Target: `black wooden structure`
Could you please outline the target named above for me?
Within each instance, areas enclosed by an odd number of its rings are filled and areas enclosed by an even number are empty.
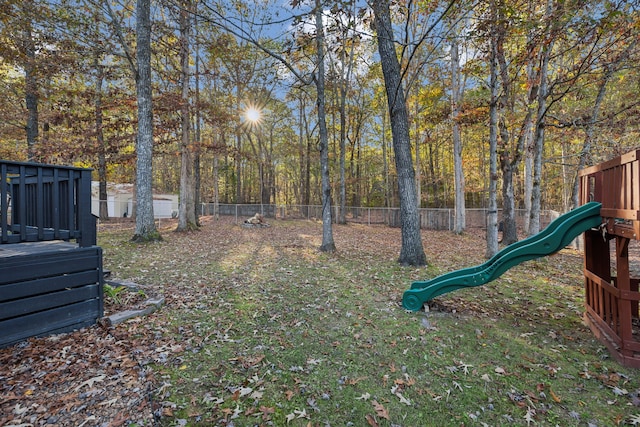
[[[68,331],[93,324],[103,315],[103,283],[102,250],[96,244],[96,219],[91,213],[91,169],[5,161],[0,160],[0,347],[10,345],[29,337]]]

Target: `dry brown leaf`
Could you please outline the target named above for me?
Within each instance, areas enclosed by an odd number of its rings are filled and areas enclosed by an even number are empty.
[[[389,420],[389,417],[387,409],[381,404],[376,400],[373,400],[372,403],[377,415],[381,418],[383,418]]]
[[[368,413],[365,417],[366,420],[370,427],[379,427],[379,425],[373,416],[369,414]]]

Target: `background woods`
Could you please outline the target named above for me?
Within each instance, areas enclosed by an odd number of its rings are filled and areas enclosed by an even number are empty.
[[[186,229],[198,223],[193,208],[197,202],[307,204],[333,203],[340,208],[337,221],[344,222],[348,206],[398,206],[407,193],[421,207],[489,207],[493,197],[504,212],[506,241],[516,239],[513,209],[525,208],[532,212],[529,231],[536,232],[541,207],[565,211],[575,204],[575,177],[579,168],[637,147],[640,113],[638,105],[640,17],[636,2],[595,0],[545,1],[541,0],[439,1],[402,3],[341,1],[295,2],[286,10],[277,2],[158,0],[149,4],[151,22],[149,63],[152,106],[152,154],[146,173],[154,190],[181,194],[180,225]],[[8,1],[0,4],[0,80],[3,101],[0,105],[0,158],[93,167],[105,199],[107,182],[131,183],[145,178],[135,160],[140,154],[138,106],[141,63],[136,56],[140,5],[128,0],[106,3],[92,0]],[[394,91],[404,94],[409,140],[405,142],[416,187],[412,194],[403,191],[404,174],[394,159],[399,147],[391,136],[395,118],[386,97]],[[386,88],[378,47],[381,35],[372,10],[389,8],[390,33],[399,63],[397,88]],[[457,216],[456,231],[464,230],[464,216]],[[259,114],[246,115],[250,107]]]

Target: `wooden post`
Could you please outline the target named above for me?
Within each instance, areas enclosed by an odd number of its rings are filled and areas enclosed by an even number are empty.
[[[79,228],[81,231],[81,235],[78,241],[80,247],[87,247],[96,245],[97,241],[96,232],[96,220],[91,213],[91,170],[85,170],[87,169],[81,171],[81,173],[78,185],[78,197],[77,204],[79,223]]]
[[[631,306],[630,301],[624,297],[631,290],[628,251],[630,239],[625,237],[616,236],[616,257],[617,275],[616,286],[619,292],[616,303],[617,305],[618,319],[613,318],[613,322],[617,320],[619,328],[619,335],[622,340],[622,347],[620,350],[624,357],[629,357],[633,356],[633,351],[625,347],[625,343],[629,342],[633,340],[632,331]]]

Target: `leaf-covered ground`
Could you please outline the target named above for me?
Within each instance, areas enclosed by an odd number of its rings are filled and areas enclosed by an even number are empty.
[[[447,232],[422,232],[430,267],[407,269],[396,264],[401,233],[397,229],[356,225],[334,226],[337,253],[319,253],[321,224],[309,221],[271,221],[271,228],[245,229],[226,219],[204,218],[202,230],[182,235],[171,231],[175,224],[162,220],[164,241],[143,246],[129,242],[133,230],[120,226],[101,227],[99,243],[105,250],[105,266],[117,278],[133,281],[165,293],[166,305],[156,313],[111,327],[96,326],[69,334],[31,340],[0,351],[0,425],[172,426],[176,425],[277,426],[405,426],[516,425],[603,426],[640,424],[639,372],[619,366],[581,322],[583,298],[580,254],[570,250],[518,266],[491,284],[445,295],[432,302],[430,312],[406,313],[400,306],[401,295],[411,282],[482,262],[485,247],[482,232],[471,231],[459,237]]]

